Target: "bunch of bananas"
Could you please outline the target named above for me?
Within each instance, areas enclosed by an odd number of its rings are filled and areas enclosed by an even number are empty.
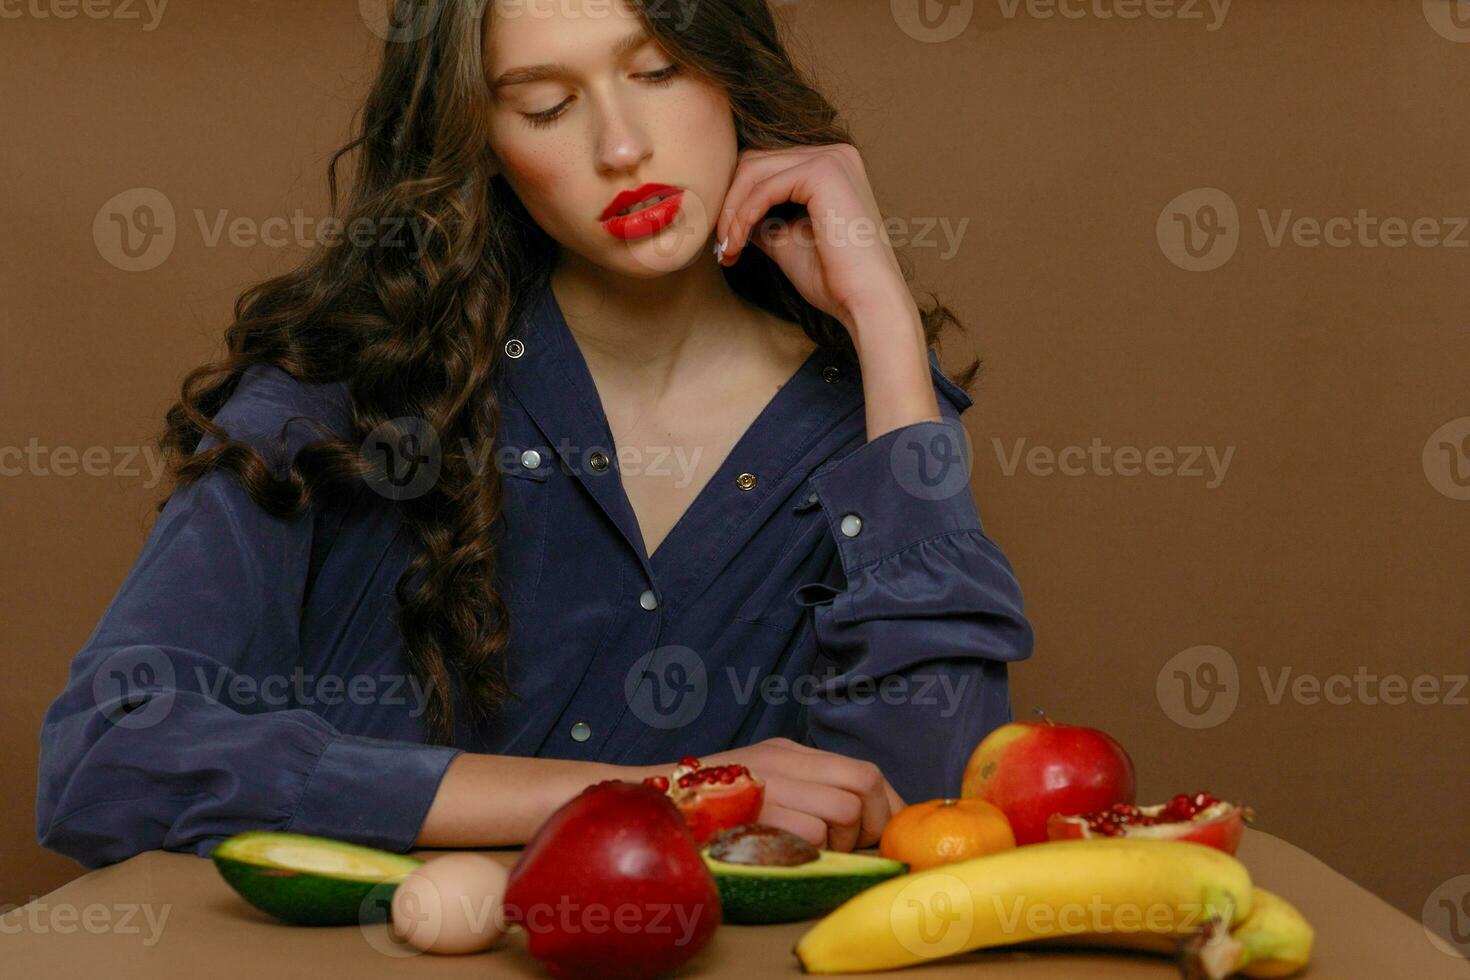
[[[814,925],[800,940],[794,952],[807,973],[851,973],[897,968],[970,951],[1022,943],[1093,945],[1178,953],[1185,976],[1217,980],[1239,973],[1252,977],[1284,977],[1301,970],[1309,958],[1314,932],[1293,906],[1274,894],[1253,886],[1246,868],[1232,856],[1207,846],[1177,841],[1114,838],[1060,841],[1026,846],[894,878],[857,895]]]

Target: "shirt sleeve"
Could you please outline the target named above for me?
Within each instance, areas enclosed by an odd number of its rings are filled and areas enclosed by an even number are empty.
[[[73,658],[67,685],[43,716],[36,827],[40,843],[95,868],[152,848],[207,853],[221,840],[245,829],[281,830],[328,836],[398,851],[412,847],[443,774],[458,749],[346,735],[309,709],[228,706],[231,682],[287,677],[301,661],[299,631],[317,512],[279,520],[256,505],[234,475],[217,470],[176,492],[159,515],[138,558],[82,649]],[[327,433],[292,416],[322,419],[332,408],[280,369],[258,364],[250,368],[214,420],[230,435],[259,447],[279,474],[298,447]]]
[[[813,485],[837,543],[837,554],[825,580],[798,588],[797,601],[811,608],[819,650],[815,690],[807,712],[807,741],[815,747],[875,762],[907,803],[958,795],[964,768],[975,745],[991,730],[1011,719],[1006,665],[1031,655],[1034,631],[1024,614],[1022,593],[1010,563],[983,529],[969,485],[970,454],[959,411],[941,395],[942,421],[923,421],[891,431],[815,471]]]

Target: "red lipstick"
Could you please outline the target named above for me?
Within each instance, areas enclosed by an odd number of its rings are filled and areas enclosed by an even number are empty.
[[[652,235],[671,224],[682,207],[683,190],[672,185],[649,183],[637,188],[620,192],[603,211],[598,220],[608,232],[619,239],[630,240]],[[657,203],[623,214],[618,213],[636,207],[651,199],[664,198]]]

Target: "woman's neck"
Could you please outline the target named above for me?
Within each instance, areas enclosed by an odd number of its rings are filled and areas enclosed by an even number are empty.
[[[680,376],[703,373],[711,364],[764,343],[765,315],[741,298],[729,285],[713,258],[655,278],[639,279],[611,273],[564,252],[551,277],[553,292],[569,327],[594,374],[613,375],[655,397]]]

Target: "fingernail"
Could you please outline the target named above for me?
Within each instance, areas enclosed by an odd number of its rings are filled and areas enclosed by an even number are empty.
[[[714,253],[718,263],[722,263],[724,258],[724,254],[728,244],[728,235],[720,243],[715,246]]]

